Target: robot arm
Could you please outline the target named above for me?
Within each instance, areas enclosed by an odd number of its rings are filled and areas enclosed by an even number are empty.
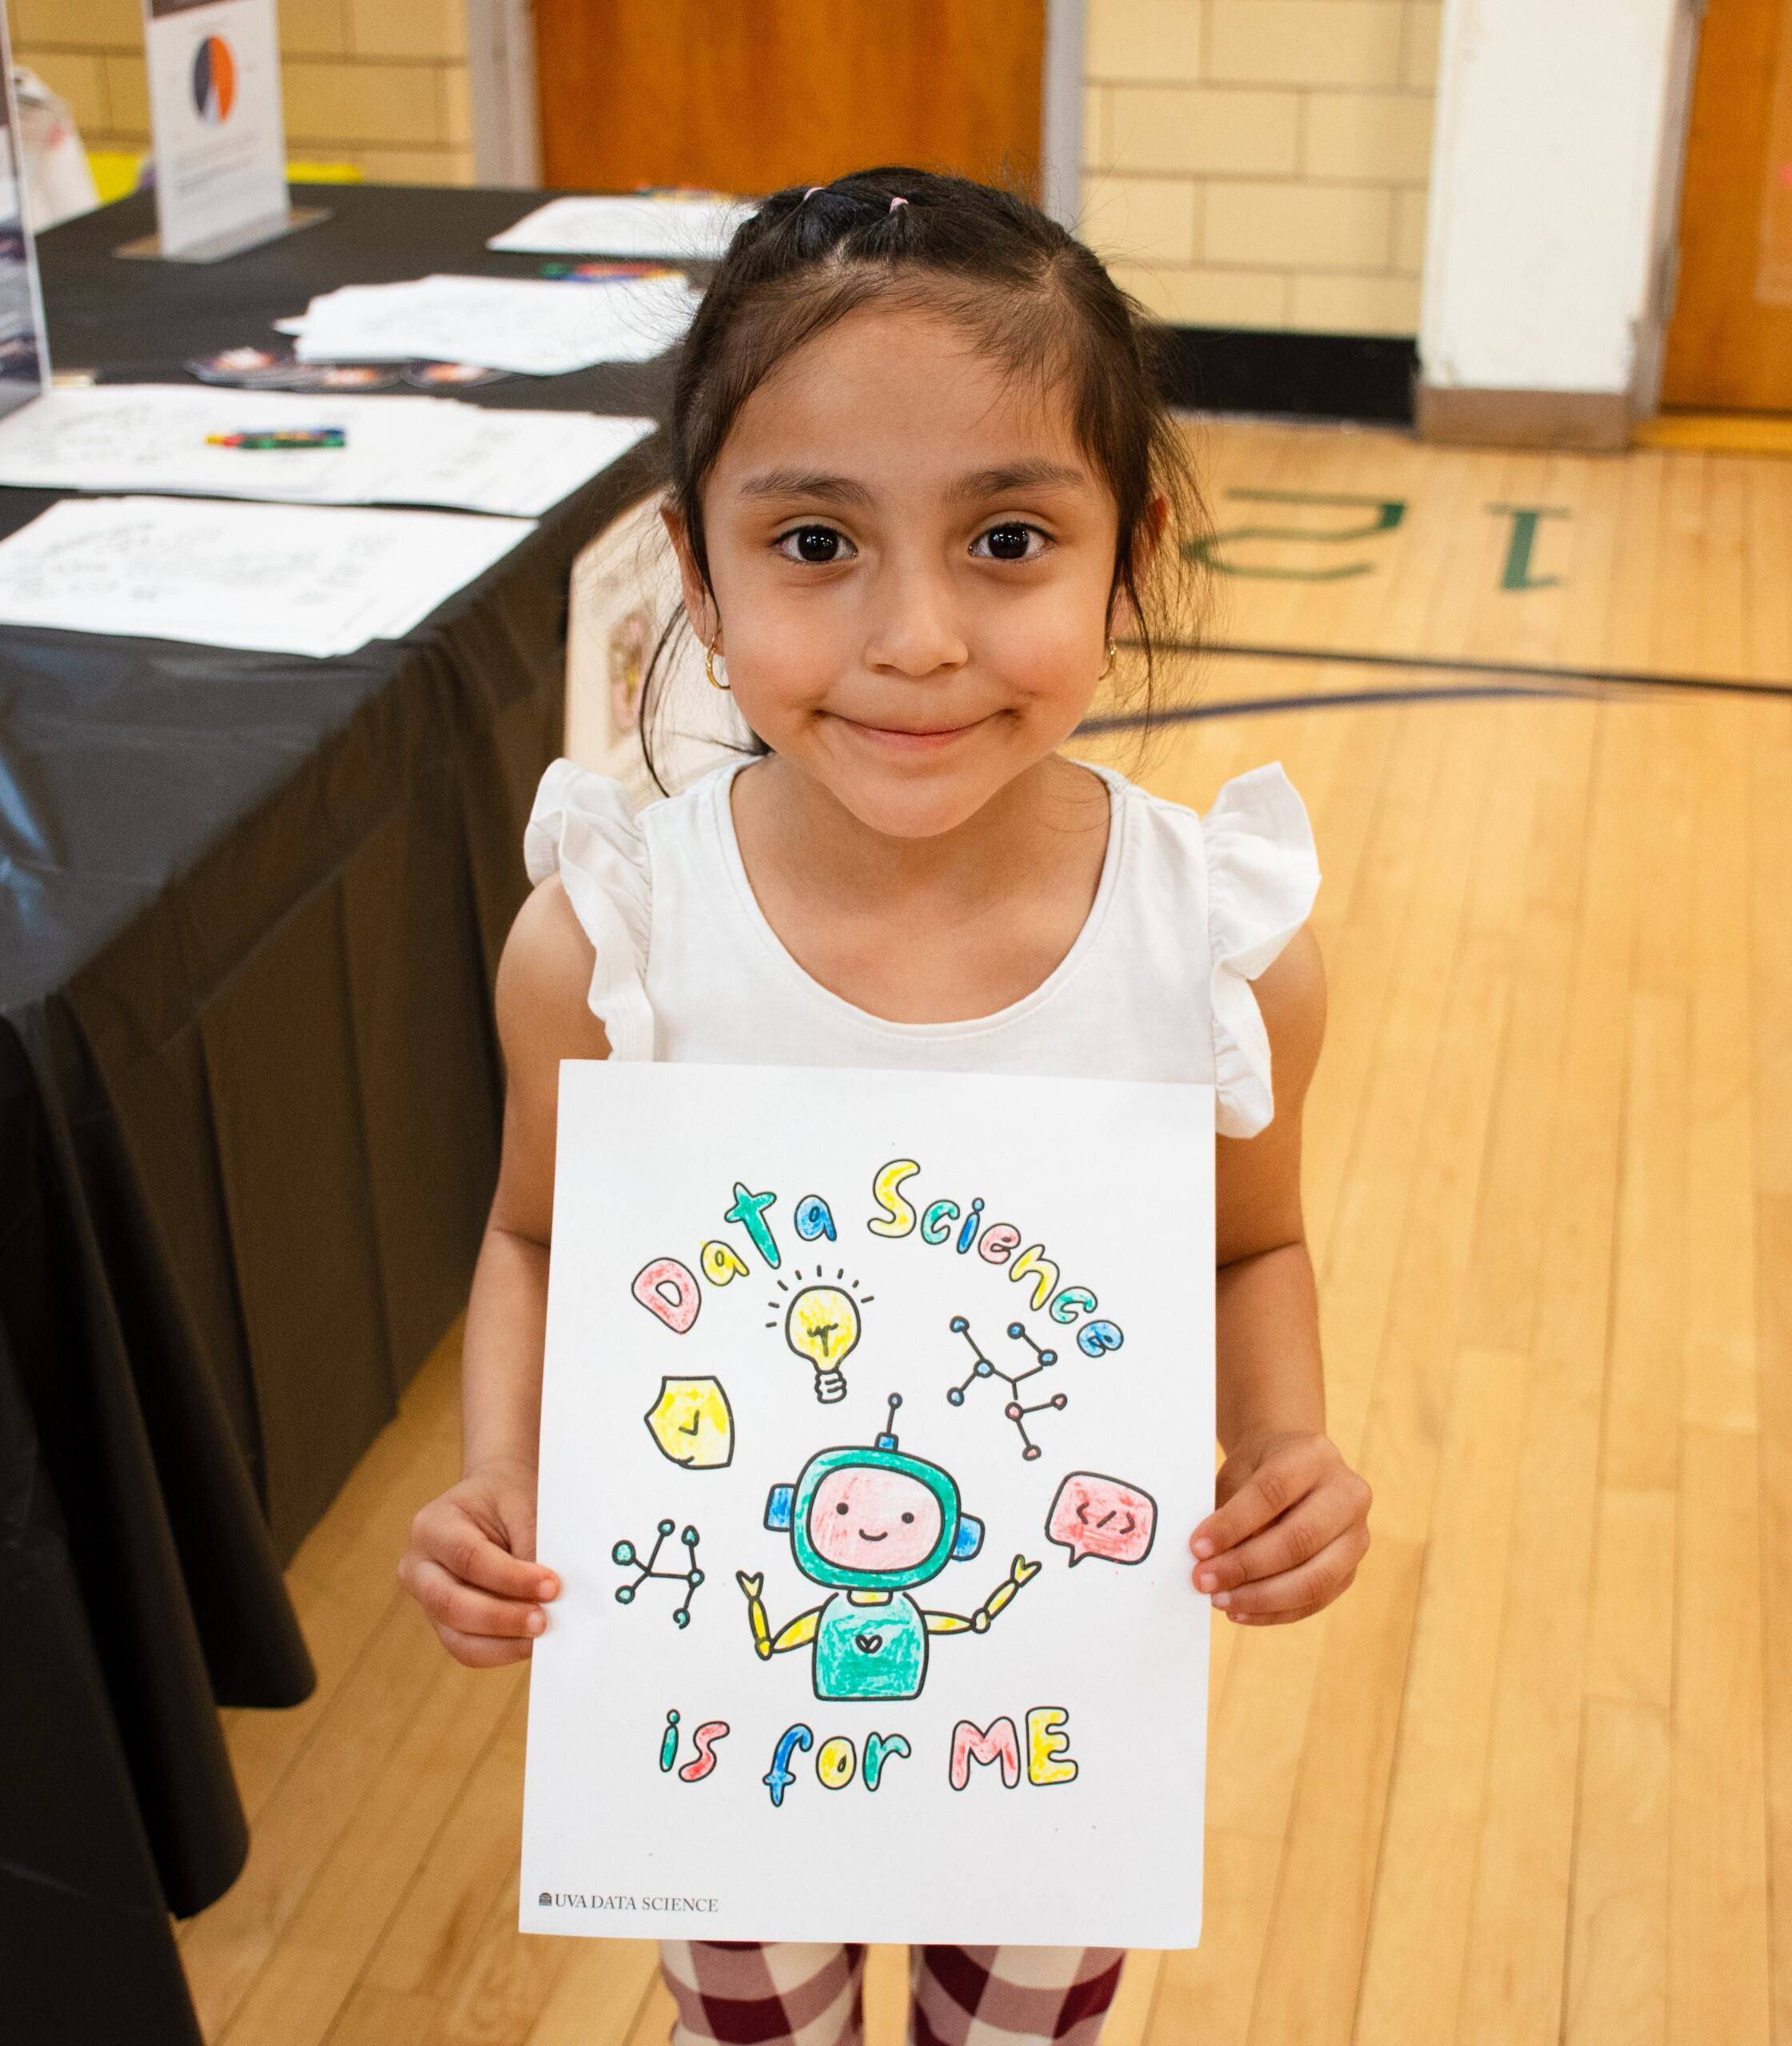
[[[768,1653],[775,1654],[805,1645],[815,1638],[821,1609],[817,1607],[801,1614],[786,1625],[772,1641]]]
[[[952,1613],[929,1611],[923,1615],[929,1634],[947,1634],[968,1630],[981,1633],[987,1630],[993,1619],[1013,1597],[1022,1585],[1037,1574],[1042,1566],[1038,1562],[1029,1562],[1022,1555],[1016,1554],[1009,1574],[986,1603],[968,1618]]]
[[[1039,1562],[1029,1562],[1022,1554],[1016,1554],[1009,1573],[982,1606],[972,1617],[971,1626],[976,1632],[986,1631],[994,1618],[1008,1604],[1024,1584],[1038,1574],[1042,1566]]]
[[[756,1651],[762,1660],[770,1658],[773,1654],[804,1645],[814,1638],[822,1608],[815,1608],[797,1617],[773,1638],[762,1598],[763,1577],[737,1571],[736,1578],[748,1601],[749,1617]]]

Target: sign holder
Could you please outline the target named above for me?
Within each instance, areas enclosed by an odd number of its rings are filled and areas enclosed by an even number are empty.
[[[285,214],[243,229],[233,230],[173,253],[163,250],[160,233],[152,233],[117,245],[112,253],[119,258],[163,261],[201,265],[215,262],[263,245],[333,217],[333,209],[323,207],[289,207]]]
[[[33,233],[26,215],[26,175],[16,100],[13,86],[11,50],[5,0],[0,2],[0,417],[14,412],[42,394],[51,380],[47,336]]]
[[[225,260],[330,217],[329,208],[290,206],[286,188],[277,26],[273,0],[144,0],[145,37],[154,148],[157,229],[115,248],[117,257],[205,265]]]

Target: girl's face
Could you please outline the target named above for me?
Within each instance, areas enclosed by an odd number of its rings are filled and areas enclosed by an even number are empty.
[[[715,639],[740,712],[775,751],[810,774],[866,826],[890,835],[922,838],[951,830],[1061,743],[1085,715],[1104,660],[1118,520],[1111,492],[1076,444],[1061,393],[1040,405],[942,314],[870,305],[848,315],[780,364],[744,404],[704,486],[703,500],[715,606],[708,601],[674,512],[664,515],[679,552],[687,611],[706,646]]]

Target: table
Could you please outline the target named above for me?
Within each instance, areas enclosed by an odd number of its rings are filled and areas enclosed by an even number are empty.
[[[504,936],[527,888],[520,844],[536,782],[560,746],[568,568],[583,545],[653,484],[658,434],[542,518],[534,535],[404,639],[326,662],[153,642],[0,627],[0,1529],[1,1952],[10,2035],[31,2042],[199,2040],[168,1921],[213,1902],[241,1871],[248,1839],[216,1707],[294,1705],[316,1680],[281,1574],[463,1303],[496,1171],[502,1089],[489,992]],[[211,269],[117,260],[113,248],[153,225],[146,194],[62,225],[39,243],[54,360],[115,381],[185,380],[185,360],[229,344],[278,340],[269,325],[330,286],[448,271],[534,276],[540,259],[488,254],[483,241],[540,202],[540,193],[336,186],[293,189],[333,219]],[[470,392],[470,402],[665,416],[671,358]],[[0,489],[0,533],[26,523],[54,495]]]

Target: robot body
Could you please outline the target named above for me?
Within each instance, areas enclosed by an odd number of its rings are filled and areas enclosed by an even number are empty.
[[[900,1451],[894,1428],[899,1396],[891,1397],[890,1421],[873,1446],[829,1448],[810,1459],[795,1484],[773,1487],[764,1516],[767,1529],[789,1534],[795,1566],[808,1580],[828,1588],[832,1596],[772,1634],[762,1599],[763,1576],[736,1573],[747,1599],[755,1650],[762,1659],[813,1643],[813,1683],[817,1697],[826,1699],[906,1699],[920,1695],[926,1673],[930,1634],[982,1631],[1041,1566],[1017,1554],[1009,1577],[971,1616],[924,1610],[907,1592],[939,1574],[950,1562],[974,1558],[982,1546],[983,1524],[963,1511],[956,1481],[942,1467]]]

